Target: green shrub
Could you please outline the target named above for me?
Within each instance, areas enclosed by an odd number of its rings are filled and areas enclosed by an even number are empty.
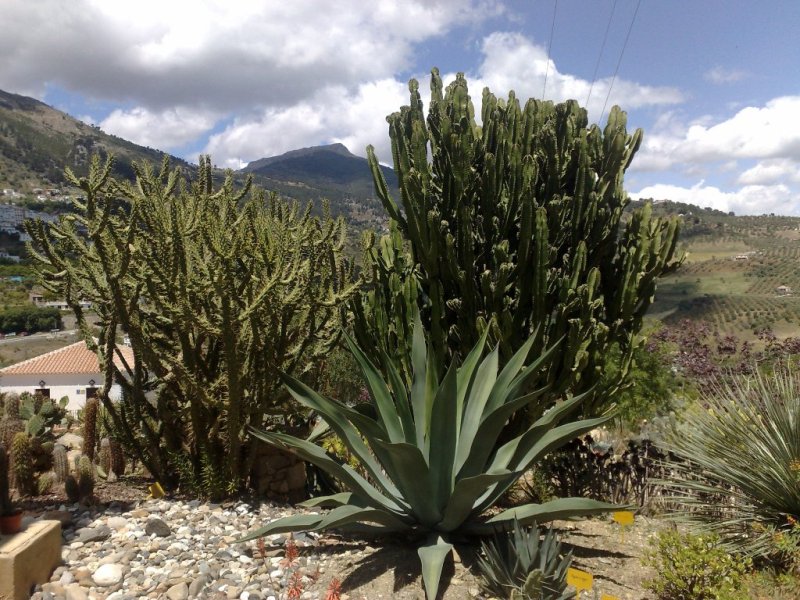
[[[777,368],[768,377],[756,369],[753,375],[735,375],[712,386],[667,440],[666,447],[675,454],[669,464],[670,480],[662,483],[680,509],[674,517],[703,530],[718,534],[726,544],[749,555],[782,559],[781,552],[775,545],[776,534],[791,532],[800,517],[800,390],[796,376],[786,368]]]
[[[654,593],[659,600],[737,600],[742,597],[738,592],[743,582],[744,575],[749,569],[750,561],[744,557],[732,554],[720,544],[720,538],[712,534],[703,536],[690,535],[671,530],[660,532],[651,542],[651,548],[642,559],[643,564],[654,568],[658,574],[655,578],[646,582],[645,587]]]

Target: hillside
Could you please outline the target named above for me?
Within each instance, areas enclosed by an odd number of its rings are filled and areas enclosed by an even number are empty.
[[[98,127],[88,125],[35,99],[5,92],[0,89],[0,188],[11,188],[27,194],[34,188],[52,185],[56,186],[64,182],[63,169],[68,166],[79,175],[85,174],[92,154],[98,153],[103,156],[113,152],[116,158],[114,169],[115,175],[126,178],[133,177],[131,162],[136,161],[160,162],[163,153],[155,149],[143,147],[103,132]],[[173,156],[173,164],[189,167],[188,163]]]
[[[133,178],[132,161],[147,161],[158,164],[164,154],[156,149],[141,146],[104,132],[96,126],[88,125],[35,99],[0,91],[0,189],[12,189],[29,198],[23,201],[37,210],[60,213],[65,207],[57,203],[35,201],[33,191],[39,188],[55,188],[64,183],[63,169],[68,166],[80,176],[86,173],[91,156],[97,152],[103,157],[112,152],[116,158],[114,170],[117,177]],[[384,220],[382,208],[375,195],[370,171],[365,159],[351,154],[341,143],[297,150],[279,156],[264,158],[253,162],[236,174],[241,182],[246,174],[252,174],[257,184],[266,189],[304,202],[312,201],[318,209],[323,198],[330,200],[333,215],[343,215],[358,227],[380,228]],[[194,166],[179,158],[171,157],[172,164],[192,171]],[[383,167],[389,186],[396,187],[396,179],[391,169]]]
[[[759,329],[770,328],[780,337],[800,335],[800,218],[767,215],[759,216],[737,216],[689,205],[666,202],[654,205],[657,213],[682,215],[681,247],[687,252],[687,261],[677,272],[660,282],[650,316],[670,322],[676,322],[685,318],[706,320],[722,333],[730,333],[749,338]]]

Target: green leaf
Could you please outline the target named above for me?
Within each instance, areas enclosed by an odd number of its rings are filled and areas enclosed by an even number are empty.
[[[515,481],[521,474],[505,470],[497,473],[485,473],[472,477],[468,477],[457,481],[442,520],[436,528],[442,531],[452,531],[460,527],[471,515],[476,507],[478,499],[485,494],[491,486],[510,477]]]
[[[540,504],[530,504],[506,510],[482,523],[467,524],[462,530],[462,532],[479,535],[485,535],[496,532],[498,523],[510,528],[516,518],[521,525],[532,525],[562,519],[592,516],[625,509],[627,507],[585,498],[563,498]]]
[[[244,536],[236,541],[238,543],[244,542],[259,538],[268,535],[293,532],[303,532],[313,530],[322,519],[324,515],[316,514],[310,514],[308,515],[294,515],[278,519]]]
[[[433,534],[426,540],[425,544],[418,549],[418,554],[422,564],[422,576],[425,589],[428,600],[435,600],[445,559],[452,551],[453,545],[437,534]]]

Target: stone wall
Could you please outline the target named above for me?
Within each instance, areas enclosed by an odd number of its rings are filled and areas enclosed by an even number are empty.
[[[306,485],[306,463],[289,453],[255,439],[253,448],[254,456],[251,473],[251,485],[256,491],[258,495],[266,498],[293,503],[299,502],[307,498]]]

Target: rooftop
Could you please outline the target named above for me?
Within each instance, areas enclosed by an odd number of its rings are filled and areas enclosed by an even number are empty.
[[[95,353],[88,349],[85,342],[81,341],[1,369],[0,375],[57,374],[83,374],[100,372],[99,362]],[[117,347],[130,366],[133,362],[132,348],[126,346]],[[123,364],[116,355],[114,361],[120,368]]]

